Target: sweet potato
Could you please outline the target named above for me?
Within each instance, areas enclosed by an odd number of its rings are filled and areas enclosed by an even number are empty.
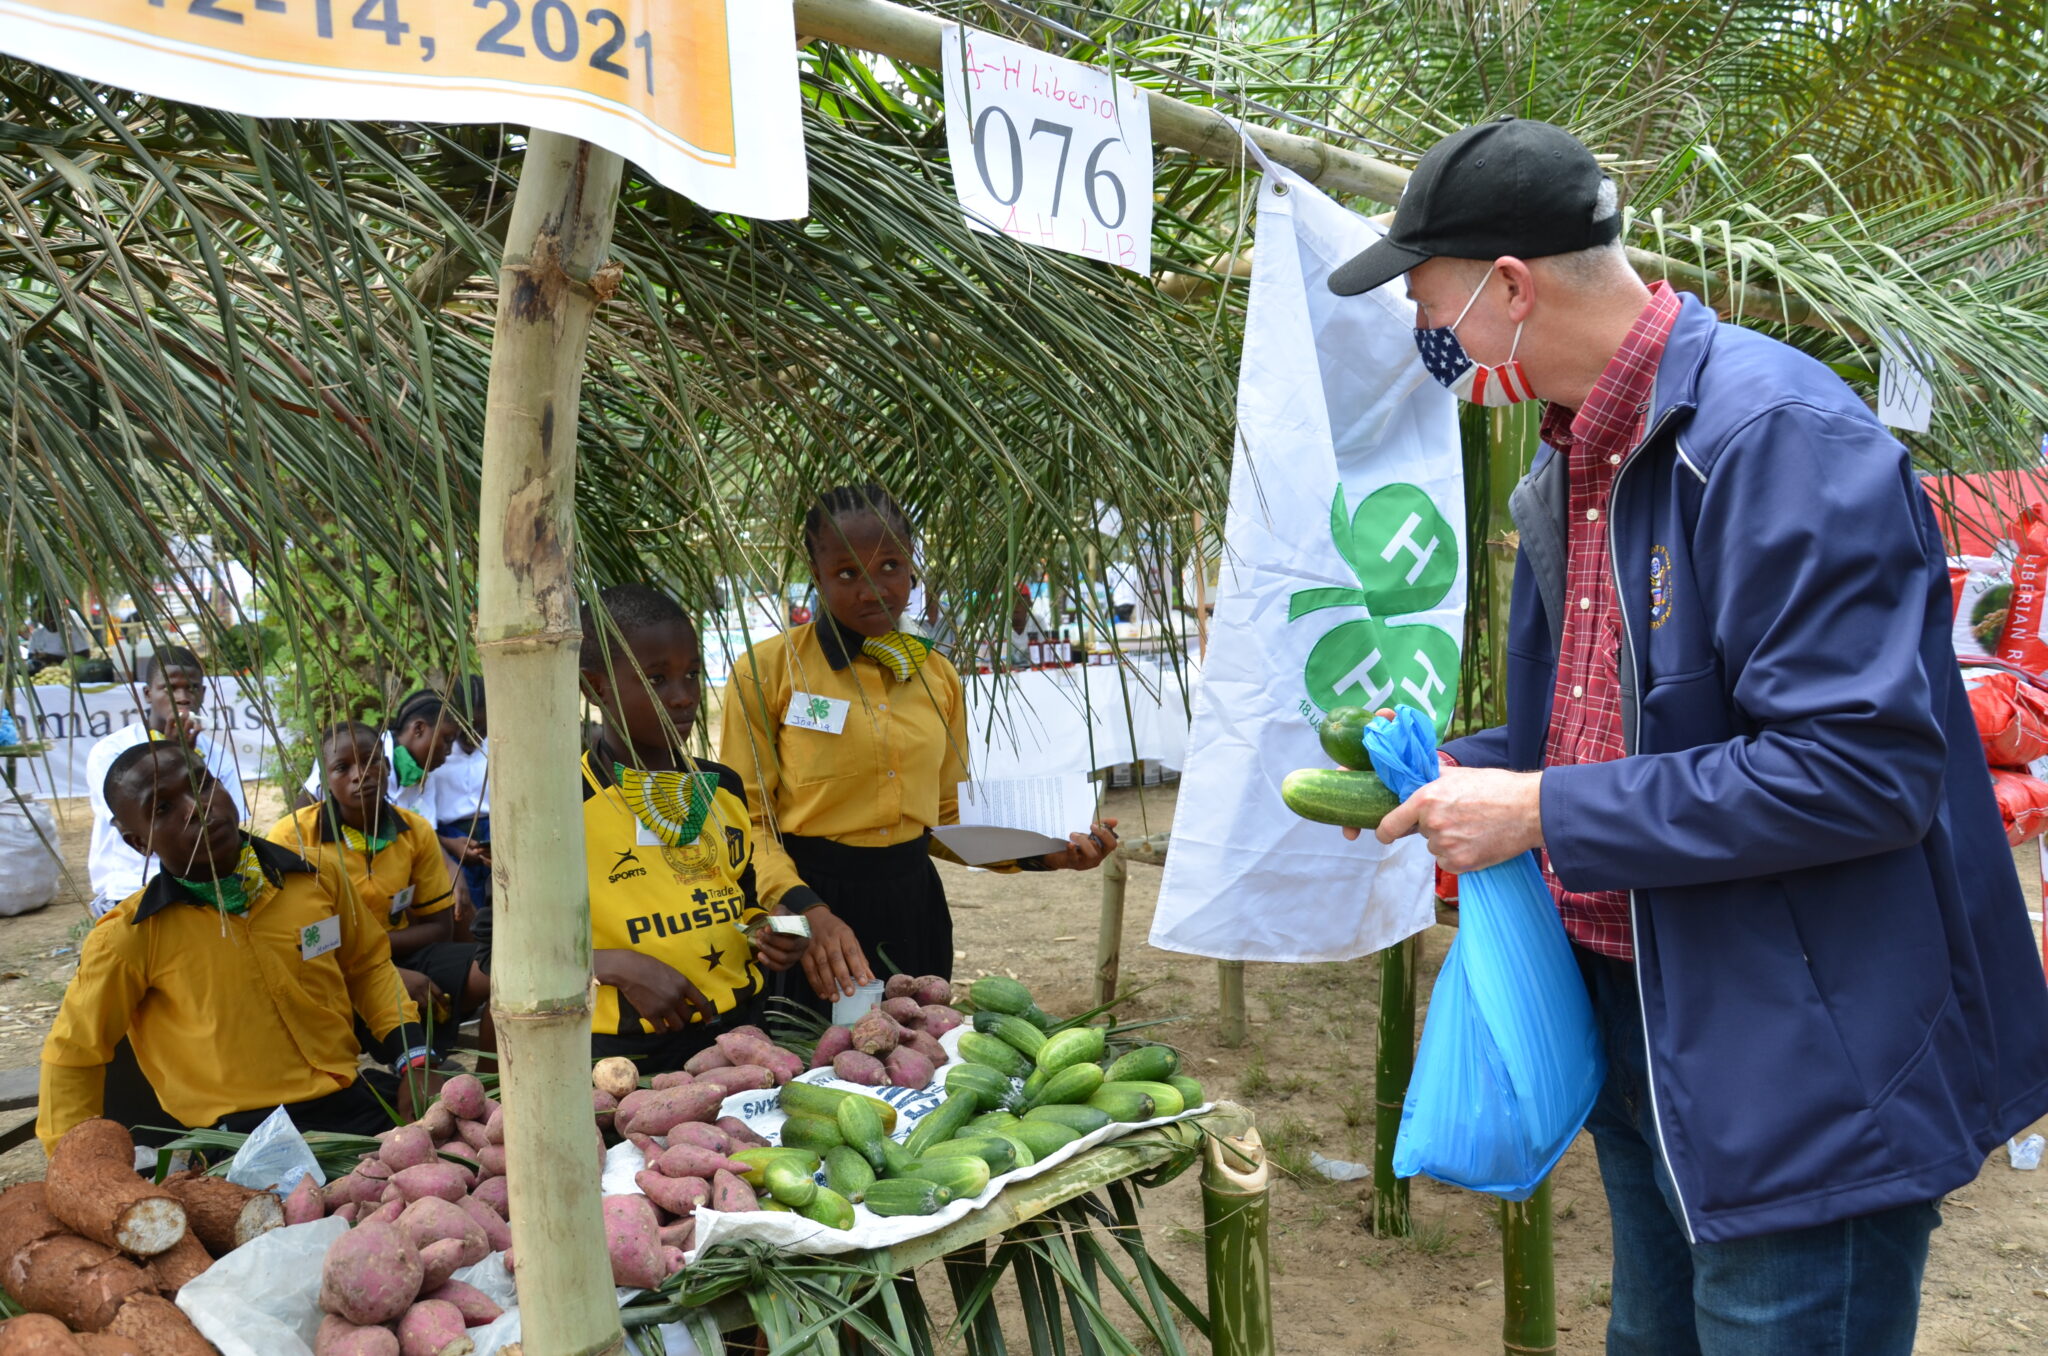
[[[927,1005],[921,1009],[923,1031],[935,1039],[963,1024],[966,1019],[958,1010],[944,1005]]]
[[[399,1226],[372,1221],[353,1228],[330,1246],[323,1265],[320,1307],[361,1326],[398,1320],[418,1295],[424,1273],[423,1262],[415,1245]]]
[[[315,1340],[314,1356],[400,1356],[399,1340],[393,1330],[384,1326],[358,1326],[334,1314],[323,1315]]]
[[[734,1149],[771,1147],[768,1141],[738,1117],[721,1117],[714,1123],[716,1128],[726,1133],[733,1144]]]
[[[601,1131],[613,1127],[617,1105],[617,1100],[609,1093],[601,1089],[593,1088],[591,1096],[594,1119]]]
[[[436,1148],[429,1130],[422,1124],[415,1123],[397,1128],[385,1142],[378,1155],[379,1160],[395,1172],[435,1161]]]
[[[602,1206],[608,1251],[615,1285],[650,1289],[662,1280],[658,1221],[653,1203],[643,1195],[614,1195],[603,1198]]]
[[[650,1167],[670,1177],[696,1177],[709,1180],[714,1173],[721,1170],[743,1173],[748,1170],[747,1166],[696,1144],[673,1142]]]
[[[434,1291],[422,1296],[422,1300],[435,1300],[453,1304],[460,1313],[466,1327],[484,1326],[502,1316],[502,1308],[481,1291],[465,1282],[450,1280]]]
[[[728,1029],[724,1034],[747,1036],[765,1042],[772,1041],[768,1033],[759,1026],[754,1024],[742,1024]]]
[[[913,1050],[928,1059],[933,1065],[935,1070],[948,1062],[950,1058],[938,1040],[922,1030],[906,1030],[899,1044],[899,1049]]]
[[[479,1152],[490,1143],[485,1125],[480,1121],[457,1120],[457,1137],[472,1150]]]
[[[857,1050],[850,1050],[840,1054],[833,1060],[833,1071],[836,1078],[849,1082],[871,1086],[884,1086],[888,1081],[886,1069],[881,1059]]]
[[[465,1334],[462,1314],[456,1306],[445,1301],[426,1300],[413,1304],[398,1324],[399,1356],[470,1356],[474,1351],[474,1344]]]
[[[726,1171],[721,1171],[713,1175],[710,1204],[712,1209],[728,1212],[754,1211],[759,1209],[759,1202],[752,1188],[737,1175]]]
[[[509,1219],[509,1184],[504,1177],[484,1179],[472,1190],[471,1197],[488,1206],[501,1216]]]
[[[709,1200],[710,1188],[706,1179],[695,1177],[672,1177],[653,1170],[644,1170],[636,1174],[635,1180],[650,1201],[673,1216],[691,1216],[696,1208]]]
[[[882,1011],[901,1026],[922,1025],[922,1007],[913,997],[906,995],[887,999],[881,1005]]]
[[[683,1122],[672,1127],[667,1137],[670,1146],[681,1144],[692,1144],[721,1155],[728,1155],[736,1148],[727,1134],[715,1126],[697,1122]]]
[[[683,1217],[674,1223],[663,1225],[659,1232],[660,1243],[665,1247],[674,1247],[686,1252],[694,1246],[695,1222],[694,1213]]]
[[[895,1086],[917,1089],[922,1089],[932,1082],[935,1072],[932,1061],[909,1047],[900,1045],[897,1049],[891,1051],[885,1062],[887,1084]]]
[[[502,1144],[504,1140],[504,1110],[502,1105],[493,1103],[484,1122],[487,1144]]]
[[[456,1135],[457,1118],[444,1101],[435,1101],[419,1119],[418,1123],[427,1129],[431,1137],[437,1145],[445,1143]]]
[[[935,975],[918,977],[912,995],[922,1007],[950,1005],[953,996],[950,981]]]
[[[629,1134],[631,1127],[641,1108],[658,1095],[659,1090],[651,1089],[639,1089],[620,1100],[614,1116],[614,1127],[617,1132],[623,1135]]]
[[[616,1100],[622,1098],[639,1086],[639,1069],[631,1059],[615,1056],[598,1060],[592,1069],[592,1083],[594,1088],[604,1092]]]
[[[354,1174],[369,1180],[388,1182],[392,1169],[373,1153],[361,1159],[353,1170]]]
[[[767,1067],[753,1064],[744,1064],[711,1071],[694,1081],[693,1086],[714,1086],[721,1089],[721,1098],[740,1092],[769,1089],[778,1085],[776,1077]]]
[[[900,1026],[878,1007],[872,1009],[858,1020],[851,1029],[854,1050],[880,1059],[896,1047],[900,1034]]]
[[[491,1251],[485,1229],[470,1213],[459,1205],[437,1197],[426,1197],[407,1206],[397,1222],[399,1229],[423,1254],[426,1247],[437,1241],[455,1241],[458,1245],[461,1257],[460,1266],[472,1265],[483,1260]]]
[[[766,1051],[769,1062],[766,1066],[774,1076],[778,1086],[794,1079],[806,1071],[807,1065],[801,1056],[780,1046],[770,1045]]]
[[[172,1193],[146,1181],[134,1171],[134,1143],[128,1131],[113,1120],[100,1118],[82,1121],[62,1136],[50,1158],[44,1179],[48,1209],[80,1236],[144,1259],[171,1248],[185,1235],[187,1224],[185,1207]]]
[[[492,1104],[481,1081],[473,1075],[463,1074],[450,1079],[441,1087],[439,1100],[459,1119],[480,1122],[486,1120]]]
[[[189,1224],[212,1255],[218,1257],[285,1223],[281,1201],[272,1193],[241,1187],[222,1178],[203,1176],[180,1176],[167,1179],[165,1184],[182,1202]]]
[[[690,1057],[683,1066],[683,1071],[695,1076],[700,1076],[711,1069],[729,1066],[732,1062],[717,1045],[707,1047]]]
[[[631,1123],[624,1128],[629,1132],[662,1136],[676,1124],[686,1121],[708,1122],[715,1117],[726,1095],[718,1086],[695,1082],[684,1087],[667,1089],[653,1094],[649,1101],[642,1104]]]
[[[671,1276],[683,1270],[686,1264],[683,1250],[678,1248],[664,1246],[662,1250],[662,1264],[664,1276]]]
[[[150,1259],[145,1268],[155,1288],[167,1297],[173,1297],[182,1286],[207,1270],[214,1261],[195,1235],[189,1232],[178,1244]]]
[[[451,1203],[466,1195],[468,1186],[463,1169],[452,1163],[437,1161],[403,1169],[394,1173],[390,1183],[400,1191],[408,1202],[435,1195]]]
[[[508,1223],[491,1205],[471,1194],[457,1204],[478,1226],[484,1234],[489,1252],[503,1251],[511,1246],[511,1236]]]
[[[501,1144],[490,1144],[481,1151],[479,1176],[486,1177],[504,1176],[506,1171],[507,1156],[505,1146]]]
[[[84,1356],[152,1356],[151,1352],[135,1338],[113,1333],[74,1334],[74,1339]]]
[[[315,1185],[312,1175],[305,1175],[282,1202],[284,1222],[288,1226],[313,1222],[326,1216],[326,1206],[319,1187]]]
[[[688,1084],[694,1080],[695,1076],[684,1070],[672,1070],[655,1075],[650,1082],[652,1090],[659,1091]]]
[[[435,1289],[448,1281],[463,1264],[461,1243],[454,1239],[439,1239],[420,1249],[422,1268],[421,1292]]]
[[[394,1225],[408,1203],[396,1189],[392,1188],[395,1198],[384,1202],[373,1211],[365,1215],[360,1215],[361,1221],[365,1223],[373,1222]]]
[[[123,1302],[137,1293],[155,1295],[149,1273],[114,1249],[76,1235],[64,1234],[42,1238],[4,1260],[4,1272],[0,1272],[0,1285],[26,1310],[51,1314],[78,1331],[97,1331],[105,1328]]]
[[[384,1183],[375,1181],[357,1172],[352,1172],[331,1180],[322,1190],[323,1198],[329,1213],[337,1213],[343,1207],[372,1199],[381,1194]]]
[[[0,1324],[0,1356],[82,1356],[83,1348],[71,1331],[62,1321],[45,1314],[26,1314]]]
[[[188,1317],[171,1302],[157,1295],[137,1293],[124,1301],[112,1320],[102,1330],[109,1335],[126,1337],[152,1356],[217,1356],[216,1349],[199,1332]]]
[[[819,1038],[808,1066],[813,1069],[829,1067],[836,1055],[852,1048],[852,1037],[850,1027],[834,1025],[827,1028]]]
[[[887,977],[884,983],[883,998],[884,1002],[901,997],[910,997],[915,993],[917,978],[907,974],[897,973]]]

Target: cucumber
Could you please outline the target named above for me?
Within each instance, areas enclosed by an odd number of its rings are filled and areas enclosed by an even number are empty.
[[[1104,1111],[1092,1105],[1042,1105],[1026,1112],[1023,1119],[1026,1124],[1047,1123],[1059,1125],[1071,1130],[1078,1136],[1088,1135],[1111,1123],[1111,1117]]]
[[[882,1134],[893,1134],[898,1120],[895,1107],[876,1098],[802,1081],[791,1081],[783,1085],[779,1095],[781,1108],[788,1114],[806,1114],[834,1120],[839,1102],[852,1098],[858,1098],[872,1105],[882,1124]]]
[[[1021,1015],[1043,1033],[1050,1033],[1056,1021],[1033,1002]]]
[[[844,1137],[834,1119],[806,1114],[790,1116],[782,1126],[781,1139],[784,1147],[803,1149],[821,1157],[829,1149],[845,1144]]]
[[[1029,1099],[1028,1107],[1084,1103],[1107,1080],[1101,1066],[1091,1063],[1075,1064],[1057,1073],[1040,1088],[1035,1098]]]
[[[990,1015],[988,1034],[995,1036],[1035,1062],[1040,1051],[1048,1039],[1043,1031],[1024,1018],[998,1013]],[[982,1028],[977,1020],[976,1033],[982,1033]]]
[[[968,1062],[982,1065],[1008,1077],[1024,1077],[1032,1070],[1032,1063],[1029,1058],[1008,1043],[989,1035],[971,1031],[961,1034],[958,1048],[961,1058]]]
[[[979,1098],[974,1094],[950,1095],[923,1118],[912,1131],[904,1147],[912,1157],[921,1157],[929,1147],[950,1139],[980,1112]]]
[[[1106,1041],[1106,1027],[1092,1025],[1062,1031],[1048,1038],[1039,1052],[1034,1058],[1039,1072],[1049,1075],[1081,1063],[1095,1063],[1104,1056]]]
[[[882,1104],[868,1098],[851,1096],[840,1102],[837,1111],[837,1125],[846,1144],[859,1152],[879,1171],[884,1164],[880,1142],[886,1138],[879,1116],[870,1107]]]
[[[988,1163],[982,1158],[972,1155],[929,1156],[921,1158],[909,1174],[912,1179],[934,1182],[946,1188],[955,1199],[975,1197],[986,1188],[993,1174]]]
[[[1284,804],[1297,815],[1316,822],[1358,828],[1375,828],[1401,802],[1373,772],[1336,769],[1303,769],[1289,773],[1282,781],[1281,794]]]
[[[824,1157],[827,1184],[834,1192],[850,1201],[857,1202],[861,1200],[867,1187],[877,1179],[877,1171],[860,1152],[850,1147],[842,1145],[828,1150]]]
[[[1034,1070],[1030,1076],[1026,1078],[1014,1099],[1014,1104],[1021,1109],[1027,1109],[1040,1101],[1042,1090],[1054,1075],[1041,1067]]]
[[[1341,768],[1364,771],[1372,770],[1372,764],[1363,742],[1364,732],[1373,720],[1372,713],[1363,708],[1354,706],[1341,706],[1330,710],[1317,734],[1323,751]]]
[[[799,1213],[813,1221],[834,1229],[848,1230],[854,1227],[855,1215],[852,1204],[847,1197],[828,1187],[817,1187],[811,1203],[799,1208]]]
[[[1010,1077],[986,1066],[961,1060],[953,1062],[946,1070],[945,1085],[949,1097],[957,1097],[965,1091],[973,1094],[980,1103],[980,1109],[992,1110],[1001,1107],[1013,1094],[1014,1086]]]
[[[1185,1109],[1192,1109],[1204,1105],[1207,1100],[1202,1084],[1194,1078],[1180,1074],[1175,1074],[1164,1080],[1181,1093]]]
[[[797,1161],[785,1158],[769,1163],[763,1171],[766,1187],[775,1199],[800,1211],[814,1200],[818,1187],[811,1173],[805,1172]]]
[[[902,1144],[892,1139],[884,1139],[882,1146],[885,1164],[881,1174],[885,1178],[892,1178],[904,1176],[914,1167],[917,1161]]]
[[[1154,1105],[1153,1115],[1158,1118],[1179,1115],[1186,1107],[1185,1100],[1176,1088],[1164,1081],[1124,1080],[1116,1084],[1105,1083],[1105,1087],[1115,1086],[1136,1089],[1151,1097]]]
[[[921,1157],[925,1163],[940,1157],[971,1156],[981,1158],[995,1175],[1007,1172],[1017,1166],[1015,1146],[1006,1139],[995,1136],[974,1136],[959,1138],[931,1145]]]
[[[976,1010],[1022,1015],[1034,1005],[1031,994],[1026,987],[1017,981],[1001,976],[987,976],[973,982],[969,989],[969,995]]]
[[[747,1149],[731,1155],[732,1159],[748,1165],[748,1171],[743,1174],[743,1180],[757,1191],[765,1187],[765,1169],[769,1164],[782,1159],[796,1161],[806,1173],[815,1172],[819,1164],[819,1155],[798,1147],[769,1147]]]
[[[976,1116],[963,1127],[962,1134],[985,1134],[998,1133],[1003,1129],[1013,1127],[1020,1123],[1020,1118],[1009,1111],[992,1111]]]
[[[1079,1132],[1070,1126],[1053,1121],[1032,1120],[1027,1118],[1002,1133],[1013,1142],[1029,1148],[1034,1161],[1045,1158],[1079,1138]]]
[[[913,1177],[879,1180],[869,1187],[863,1205],[872,1213],[883,1216],[904,1216],[927,1215],[937,1212],[953,1199],[953,1192],[934,1181]]]
[[[1014,1153],[1014,1168],[1022,1168],[1033,1165],[1037,1160],[1037,1155],[1028,1140],[1018,1134],[1014,1128],[1005,1128],[990,1132],[993,1137],[1003,1139],[1012,1146]]]
[[[1155,1116],[1155,1104],[1151,1096],[1142,1088],[1123,1083],[1105,1083],[1088,1100],[1088,1105],[1102,1112],[1115,1121],[1128,1123],[1149,1120]]]
[[[1169,1047],[1162,1045],[1146,1045],[1133,1050],[1111,1063],[1106,1070],[1105,1081],[1163,1081],[1178,1071],[1178,1055]]]
[[[763,1196],[758,1199],[758,1207],[760,1211],[779,1213],[797,1213],[794,1209],[771,1196]]]

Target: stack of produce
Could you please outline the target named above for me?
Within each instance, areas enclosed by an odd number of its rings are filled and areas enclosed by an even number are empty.
[[[2015,846],[2048,831],[2048,785],[2034,771],[2048,755],[2048,688],[2019,672],[1985,666],[1964,666],[1963,673],[1973,715],[1993,781],[1995,794],[2009,842]]]
[[[938,1039],[964,1022],[962,1014],[951,1006],[951,986],[944,978],[895,975],[886,980],[883,1001],[851,1026],[831,1026],[820,1037],[809,1064],[813,1068],[831,1068],[835,1078],[870,1086],[926,1087],[950,1059]]]
[[[1330,710],[1317,732],[1322,749],[1339,765],[1334,769],[1317,768],[1292,771],[1281,781],[1282,801],[1296,814],[1316,822],[1355,828],[1375,828],[1400,802],[1374,772],[1362,737],[1375,716],[1361,707],[1340,707]]]
[[[212,1264],[215,1256],[284,1221],[276,1197],[218,1181],[181,1176],[156,1186],[133,1171],[134,1145],[127,1131],[109,1119],[82,1122],[59,1141],[43,1182],[21,1184],[0,1194],[0,1285],[28,1314],[0,1325],[0,1356],[210,1356],[214,1349],[169,1298]]]

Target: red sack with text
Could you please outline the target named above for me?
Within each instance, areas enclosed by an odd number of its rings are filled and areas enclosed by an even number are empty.
[[[2032,674],[2048,673],[2048,598],[2048,518],[2042,506],[2032,504],[2012,523],[2012,538],[2017,554],[2012,567],[2008,610],[1996,652],[1997,659]]]
[[[2023,770],[1995,768],[1991,771],[1996,796],[2009,843],[2015,846],[2038,836],[2048,827],[2048,783]]]
[[[1988,764],[1997,767],[2021,767],[2048,755],[2048,691],[2010,672],[1978,669],[1965,671],[1968,696]]]

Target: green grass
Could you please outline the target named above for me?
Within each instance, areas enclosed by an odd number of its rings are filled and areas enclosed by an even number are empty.
[[[1278,1119],[1264,1138],[1269,1160],[1303,1186],[1329,1186],[1329,1181],[1311,1167],[1309,1157],[1311,1146],[1321,1143],[1322,1133],[1300,1117],[1290,1115]]]
[[[1345,1127],[1356,1129],[1369,1123],[1373,1115],[1373,1099],[1370,1089],[1360,1089],[1352,1092],[1339,1099],[1337,1105]]]
[[[1407,1244],[1410,1249],[1424,1256],[1435,1257],[1469,1256],[1469,1250],[1461,1251],[1457,1247],[1463,1236],[1451,1229],[1443,1219],[1427,1221],[1413,1221]]]
[[[1262,1059],[1254,1057],[1246,1066],[1238,1081],[1238,1094],[1245,1099],[1257,1099],[1272,1090],[1273,1082],[1265,1069]]]

